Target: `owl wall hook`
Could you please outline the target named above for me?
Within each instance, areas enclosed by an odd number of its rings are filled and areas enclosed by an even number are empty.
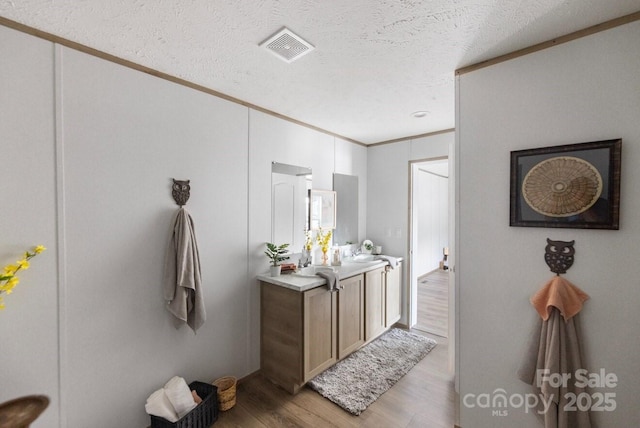
[[[554,241],[547,238],[547,244],[545,248],[545,261],[550,268],[550,270],[558,275],[563,274],[573,265],[575,250],[573,246],[576,240],[568,241]]]
[[[190,196],[190,180],[179,180],[173,179],[172,191],[172,195],[176,203],[181,207],[185,205]]]

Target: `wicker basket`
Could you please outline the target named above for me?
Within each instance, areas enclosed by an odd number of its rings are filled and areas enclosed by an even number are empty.
[[[236,387],[237,379],[232,376],[226,376],[217,379],[212,382],[218,389],[218,398],[219,408],[222,412],[230,409],[235,406],[236,402]]]
[[[189,388],[196,391],[198,395],[202,398],[202,402],[176,422],[171,422],[163,418],[151,415],[151,428],[208,428],[217,420],[218,412],[217,387],[214,385],[196,381],[189,384]]]

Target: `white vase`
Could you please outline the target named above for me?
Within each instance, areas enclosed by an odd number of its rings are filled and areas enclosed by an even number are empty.
[[[270,273],[271,277],[275,277],[280,275],[281,273],[281,265],[276,265],[278,266],[270,266]]]

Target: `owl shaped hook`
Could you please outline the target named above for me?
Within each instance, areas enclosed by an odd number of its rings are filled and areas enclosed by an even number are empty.
[[[190,196],[190,180],[179,180],[173,179],[172,191],[172,195],[176,203],[181,207],[185,205]]]
[[[550,270],[558,275],[563,274],[573,265],[575,250],[573,246],[576,240],[568,241],[554,241],[547,238],[547,244],[545,248],[545,261],[550,268]]]

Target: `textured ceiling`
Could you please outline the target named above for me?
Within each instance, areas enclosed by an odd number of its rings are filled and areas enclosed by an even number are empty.
[[[640,0],[324,0],[253,0],[173,0],[0,0],[0,16],[197,84],[274,112],[366,144],[442,130],[454,127],[454,71],[458,68],[526,47],[640,10]],[[288,65],[258,45],[285,25],[316,47],[313,51]],[[424,118],[414,119],[410,114],[418,109],[428,112]]]

